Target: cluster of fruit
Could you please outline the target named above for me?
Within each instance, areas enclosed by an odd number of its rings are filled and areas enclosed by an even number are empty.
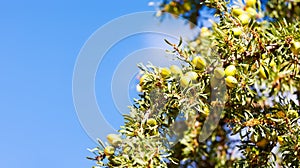
[[[206,68],[207,64],[206,60],[202,57],[201,56],[197,56],[192,59],[191,64],[192,65],[194,70],[191,70],[184,73],[183,72],[181,68],[175,65],[171,65],[170,68],[165,67],[160,69],[159,71],[161,78],[166,79],[172,77],[176,77],[180,78],[179,83],[182,88],[185,88],[196,82],[198,78],[199,77],[197,72],[201,72],[202,71]],[[216,67],[214,71],[213,76],[211,79],[211,87],[216,87],[219,83],[220,85],[221,80],[225,78],[226,85],[230,88],[235,88],[238,83],[237,78],[236,80],[237,69],[234,65],[230,65],[225,68],[225,71],[223,67]],[[144,74],[140,79],[139,83],[138,90],[140,93],[142,91],[142,87],[145,83],[146,82],[152,79],[151,75],[147,74]]]
[[[114,154],[115,152],[115,147],[116,147],[122,143],[122,140],[120,136],[116,134],[108,134],[107,136],[107,140],[110,145],[106,146],[104,150],[105,157],[106,156],[108,157]]]
[[[226,67],[224,71],[224,68],[222,67],[216,67],[214,71],[214,75],[211,80],[211,85],[213,88],[217,86],[220,82],[220,80],[224,78],[225,76],[225,81],[226,85],[230,88],[235,88],[238,83],[237,79],[235,77],[236,73],[237,75],[237,70],[235,66],[236,65],[230,65]]]
[[[255,7],[257,2],[255,1],[257,0],[247,0],[245,5],[246,6],[242,8],[240,7],[233,7],[232,10],[232,14],[238,18],[242,24],[242,25],[246,25],[249,24],[250,20],[251,19],[255,19],[259,17],[259,16],[257,12],[256,7]],[[234,34],[238,34],[239,30],[237,28],[237,32]]]

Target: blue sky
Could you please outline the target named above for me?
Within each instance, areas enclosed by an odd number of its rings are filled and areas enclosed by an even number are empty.
[[[81,48],[90,35],[101,26],[113,19],[128,13],[154,9],[147,6],[149,1],[143,0],[103,1],[98,0],[84,1],[62,1],[54,0],[50,1],[18,0],[0,1],[0,54],[1,58],[0,65],[0,85],[1,89],[0,104],[0,110],[2,115],[0,119],[1,140],[0,147],[0,168],[32,168],[41,167],[48,168],[71,167],[75,168],[90,167],[94,163],[84,158],[91,155],[85,148],[97,146],[87,135],[81,126],[77,118],[72,99],[72,75],[77,56]]]

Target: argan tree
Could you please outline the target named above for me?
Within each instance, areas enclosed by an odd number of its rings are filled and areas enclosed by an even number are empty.
[[[124,115],[125,124],[120,129],[118,134],[108,134],[106,143],[99,141],[99,146],[91,151],[97,156],[90,158],[96,161],[96,167],[238,167],[300,167],[300,128],[298,119],[300,95],[300,0],[272,0],[266,1],[252,0],[231,2],[222,0],[163,0],[160,6],[159,16],[169,13],[176,17],[181,17],[191,21],[191,28],[198,26],[202,27],[201,32],[194,40],[183,46],[181,39],[173,45],[168,39],[164,40],[170,45],[171,51],[181,66],[173,65],[169,67],[158,67],[154,65],[138,65],[142,73],[139,83],[140,96],[131,107],[129,115]],[[201,20],[207,19],[202,16],[200,11],[211,12],[214,21],[211,27],[203,27]]]

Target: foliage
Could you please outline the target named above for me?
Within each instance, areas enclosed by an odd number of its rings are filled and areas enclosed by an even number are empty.
[[[96,158],[89,158],[97,161],[97,166],[120,167],[272,167],[279,165],[283,167],[300,167],[300,129],[298,121],[299,103],[289,98],[294,94],[300,99],[300,40],[299,1],[271,0],[265,3],[254,0],[230,3],[222,0],[208,0],[204,1],[196,0],[164,0],[161,4],[161,13],[167,12],[187,19],[197,25],[201,25],[199,21],[201,16],[199,11],[203,10],[214,11],[214,17],[219,18],[219,22],[214,22],[211,28],[203,27],[198,37],[186,46],[182,46],[181,41],[177,45],[165,40],[172,47],[172,51],[182,66],[158,67],[151,65],[139,65],[143,75],[140,79],[140,97],[131,108],[130,115],[124,115],[125,125],[120,127],[120,135],[108,135],[109,146],[99,142],[100,146],[91,151],[96,154]],[[213,132],[205,141],[200,140],[208,116],[213,116],[216,110],[221,110],[220,119]],[[179,120],[184,127],[183,131],[178,131],[175,127]],[[261,9],[266,7],[266,11]]]

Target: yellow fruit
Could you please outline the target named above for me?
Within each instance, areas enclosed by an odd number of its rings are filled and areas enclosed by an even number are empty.
[[[200,70],[206,67],[207,64],[205,59],[203,57],[197,56],[192,60],[192,63],[195,68]]]
[[[170,68],[171,73],[174,75],[182,75],[182,71],[181,68],[175,65],[171,65]]]
[[[109,156],[114,154],[115,150],[116,149],[112,146],[107,146],[106,148],[105,146],[104,152],[106,156]]]
[[[242,25],[245,25],[249,23],[250,21],[250,15],[248,13],[244,13],[240,15],[239,14],[238,19],[241,21]]]
[[[197,73],[193,71],[190,71],[186,73],[185,76],[191,77],[190,78],[192,81],[196,81],[198,77],[198,74]]]
[[[235,16],[238,16],[240,15],[245,11],[241,8],[233,8],[232,10],[232,14]]]
[[[191,83],[191,78],[188,76],[183,76],[182,78],[181,76],[180,83],[181,87],[185,87],[184,88],[190,85]]]
[[[232,28],[233,35],[235,36],[239,36],[243,33],[242,32],[241,28],[235,27],[236,28]]]
[[[122,141],[122,140],[119,135],[115,134],[109,134],[108,133],[107,138],[108,143],[112,145],[112,146],[116,146],[120,144]]]
[[[246,2],[246,6],[249,7],[255,7],[256,1],[257,0],[247,0]]]
[[[269,74],[269,71],[267,67],[263,68],[263,66],[260,66],[260,68],[259,68],[259,75],[260,75],[260,77],[262,77],[263,79],[267,79],[268,76],[267,74]],[[266,69],[266,72],[265,72]],[[266,73],[267,72],[267,73]]]
[[[225,75],[225,72],[223,68],[222,67],[219,67],[215,68],[214,72],[214,76],[218,79],[222,79]]]
[[[293,42],[292,44],[291,51],[294,52],[292,53],[296,55],[300,54],[300,42],[296,41],[297,42]]]
[[[151,118],[147,120],[147,125],[148,125],[152,127],[153,127],[157,125],[157,121],[153,118]]]
[[[163,78],[167,78],[170,77],[171,73],[171,72],[168,68],[164,67],[166,68],[161,68],[160,70],[160,74]]]
[[[235,66],[234,65],[230,65],[226,67],[225,71],[225,75],[228,76],[234,76],[236,74],[236,70],[237,71]]]
[[[238,82],[235,77],[231,76],[227,76],[225,79],[226,85],[231,88],[235,87],[236,86]]]
[[[283,137],[282,136],[278,136],[277,139],[280,145],[282,145],[284,141]]]
[[[246,7],[246,12],[253,18],[255,18],[257,14],[257,12],[254,8],[250,7],[248,7],[247,9]]]

